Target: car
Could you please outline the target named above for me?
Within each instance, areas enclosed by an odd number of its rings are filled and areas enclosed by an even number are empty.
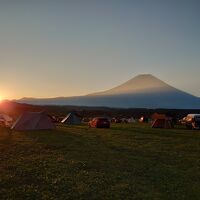
[[[187,129],[200,129],[200,114],[188,114],[185,119],[185,124]]]
[[[181,118],[183,119],[178,120],[178,122],[179,124],[184,125],[186,124],[186,117]]]
[[[95,117],[97,118],[93,118],[90,122],[89,120],[89,127],[96,128],[110,128],[110,120],[109,122],[108,118],[102,117]]]

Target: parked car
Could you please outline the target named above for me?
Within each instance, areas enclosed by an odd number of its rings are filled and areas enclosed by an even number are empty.
[[[89,126],[93,128],[110,128],[110,122],[107,118],[103,117],[95,117],[97,118],[93,118],[90,122],[89,120]]]
[[[200,129],[200,114],[188,114],[185,119],[185,122],[186,128],[191,129]]]
[[[183,119],[178,120],[178,122],[179,124],[184,125],[186,124],[186,117],[181,118]]]

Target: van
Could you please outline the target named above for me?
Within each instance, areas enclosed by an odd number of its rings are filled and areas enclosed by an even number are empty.
[[[185,124],[187,129],[200,129],[200,114],[188,114],[185,119]]]

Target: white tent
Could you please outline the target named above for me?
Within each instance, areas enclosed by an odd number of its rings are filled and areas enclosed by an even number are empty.
[[[69,113],[61,122],[61,123],[66,124],[78,125],[81,124],[81,120],[76,114],[72,112],[73,113]]]
[[[128,119],[128,123],[135,123],[137,121],[132,117]]]
[[[50,118],[46,113],[42,112],[26,112],[22,114],[13,125],[11,129],[16,130],[22,131],[27,130],[42,130],[55,129],[55,125],[52,122]]]

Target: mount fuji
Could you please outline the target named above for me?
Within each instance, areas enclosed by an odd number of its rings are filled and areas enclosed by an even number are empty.
[[[200,109],[200,98],[175,88],[169,85],[161,80],[150,74],[143,74],[137,76],[118,86],[108,90],[83,96],[69,97],[62,97],[41,99],[33,98],[24,98],[17,100],[17,102],[30,104],[37,105],[65,105],[88,106],[100,106],[122,108],[153,108],[186,109]]]

